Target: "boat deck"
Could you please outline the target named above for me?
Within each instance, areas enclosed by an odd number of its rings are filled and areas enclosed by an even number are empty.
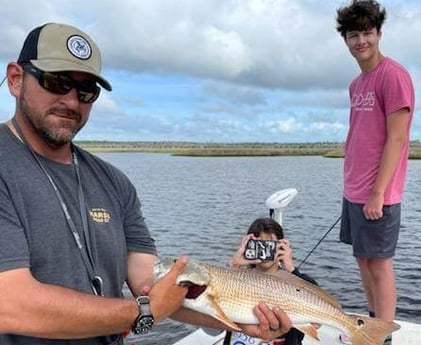
[[[400,345],[421,345],[421,324],[417,324],[404,321],[396,321],[401,327],[401,329],[393,333],[393,343]],[[222,345],[224,336],[224,333],[215,336],[207,334],[203,329],[199,328],[199,329],[174,344],[175,345]],[[339,338],[340,331],[335,328],[327,326],[322,326],[318,331],[320,342],[317,341],[306,336],[303,341],[303,345],[341,345]]]

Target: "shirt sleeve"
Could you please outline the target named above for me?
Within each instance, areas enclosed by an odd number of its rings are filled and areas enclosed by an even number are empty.
[[[136,189],[132,183],[126,178],[124,195],[126,195],[124,209],[124,227],[127,249],[130,251],[140,252],[150,254],[157,255],[157,252],[154,240],[151,235],[142,213],[141,208],[141,203],[136,191]]]
[[[401,69],[393,65],[385,75],[383,86],[383,96],[384,110],[386,116],[407,107],[410,112],[414,111],[413,110],[413,87],[411,79],[409,74]]]
[[[29,267],[29,253],[27,239],[24,231],[7,188],[2,178],[0,176],[0,271],[5,271],[18,268]]]

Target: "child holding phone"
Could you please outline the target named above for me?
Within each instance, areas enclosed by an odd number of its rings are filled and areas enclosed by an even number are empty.
[[[284,231],[280,224],[271,218],[257,218],[250,226],[245,237],[242,240],[238,249],[230,261],[230,266],[233,267],[249,269],[255,269],[264,273],[271,274],[276,274],[279,270],[283,269],[299,277],[317,285],[316,281],[307,275],[300,272],[295,266],[293,259],[292,248],[288,239],[284,238]],[[230,345],[238,343],[249,345],[265,344],[266,345],[301,345],[304,334],[293,327],[288,333],[274,340],[267,342],[259,339],[253,338],[239,332],[227,332],[224,341],[224,345]],[[276,250],[273,260],[252,259],[246,259],[245,251],[249,246],[250,240],[256,240],[277,241]]]

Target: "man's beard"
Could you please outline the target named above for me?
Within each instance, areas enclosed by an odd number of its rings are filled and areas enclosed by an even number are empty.
[[[25,119],[31,126],[36,133],[50,145],[58,147],[64,146],[70,142],[85,124],[86,123],[82,123],[76,128],[65,125],[65,121],[62,121],[63,125],[60,127],[55,126],[53,122],[48,122],[49,114],[61,114],[76,119],[81,120],[81,114],[78,112],[57,106],[49,108],[45,113],[41,113],[30,107],[25,97],[25,91],[23,88],[20,99],[18,99],[19,107]]]

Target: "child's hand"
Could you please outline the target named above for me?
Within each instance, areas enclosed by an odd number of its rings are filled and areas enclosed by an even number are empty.
[[[294,262],[293,261],[293,257],[292,248],[289,241],[286,239],[282,239],[278,241],[277,249],[276,260],[282,264],[282,266],[285,270],[289,272],[293,272],[295,268]]]
[[[253,234],[249,234],[244,237],[243,238],[238,249],[230,261],[229,266],[232,267],[237,268],[243,266],[251,265],[254,264],[258,264],[262,262],[260,259],[250,260],[244,258],[244,254],[246,246],[246,245],[250,239],[254,239],[255,238]]]

